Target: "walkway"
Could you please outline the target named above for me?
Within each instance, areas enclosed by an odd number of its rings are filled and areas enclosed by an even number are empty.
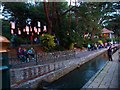
[[[118,52],[120,52],[120,48],[116,53],[113,54],[113,61],[108,61],[108,63],[97,73],[96,74],[96,75],[89,80],[83,87],[84,88],[120,88],[120,77],[119,79],[120,73],[120,69],[117,68],[120,68],[120,62],[118,61],[120,58],[118,55]]]

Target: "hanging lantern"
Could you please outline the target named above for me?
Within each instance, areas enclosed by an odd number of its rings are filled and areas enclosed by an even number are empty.
[[[21,30],[18,28],[18,34],[20,35],[21,34]]]
[[[12,30],[13,29],[15,29],[15,22],[10,22]]]
[[[26,26],[26,32],[29,32],[29,28],[30,27]]]
[[[45,31],[46,33],[47,30],[45,25],[43,31]]]
[[[24,32],[27,30],[23,29],[23,33]]]
[[[37,28],[35,26],[34,29],[35,33],[37,33]]]
[[[41,24],[38,20],[38,27],[41,27]]]
[[[11,34],[14,34],[14,32],[12,28],[11,30]]]
[[[41,32],[41,28],[38,28],[38,32]]]
[[[30,25],[30,30],[32,33],[32,27]]]
[[[26,33],[29,35],[29,32]]]
[[[39,35],[39,32],[36,33]]]

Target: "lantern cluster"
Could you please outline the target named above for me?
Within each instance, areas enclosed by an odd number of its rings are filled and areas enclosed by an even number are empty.
[[[30,33],[30,32],[34,32],[33,31],[39,35],[41,31],[41,24],[42,23],[38,22],[38,28],[36,27],[33,28],[33,30],[31,26],[26,26],[23,30],[23,32],[26,32],[28,36]],[[15,22],[10,22],[11,26],[11,34],[15,34]],[[17,32],[20,36],[21,35],[21,31],[18,27]],[[43,26],[43,31],[46,32],[47,31],[46,26]]]

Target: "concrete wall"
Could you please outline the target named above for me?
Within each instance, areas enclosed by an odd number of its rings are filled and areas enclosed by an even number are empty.
[[[37,84],[42,80],[44,80],[48,82],[51,82],[58,79],[68,73],[76,68],[92,59],[106,51],[108,49],[103,49],[97,52],[93,53],[92,53],[89,55],[82,58],[71,59],[69,60],[61,61],[48,64],[40,65],[29,67],[16,69],[12,69],[10,70],[11,78],[11,87],[14,88],[24,88],[31,87],[29,88],[37,87]]]

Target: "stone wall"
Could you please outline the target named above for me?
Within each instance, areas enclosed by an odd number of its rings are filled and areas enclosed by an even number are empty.
[[[15,69],[11,69],[10,71],[11,77],[11,87],[15,88],[19,88],[23,87],[21,88],[33,87],[37,87],[37,84],[42,80],[44,80],[48,82],[51,82],[58,79],[59,78],[63,76],[76,68],[92,59],[106,51],[108,49],[103,49],[97,52],[93,53],[92,53],[89,55],[82,58],[70,59],[71,60],[60,61],[52,63],[41,65],[34,66],[30,67]]]

